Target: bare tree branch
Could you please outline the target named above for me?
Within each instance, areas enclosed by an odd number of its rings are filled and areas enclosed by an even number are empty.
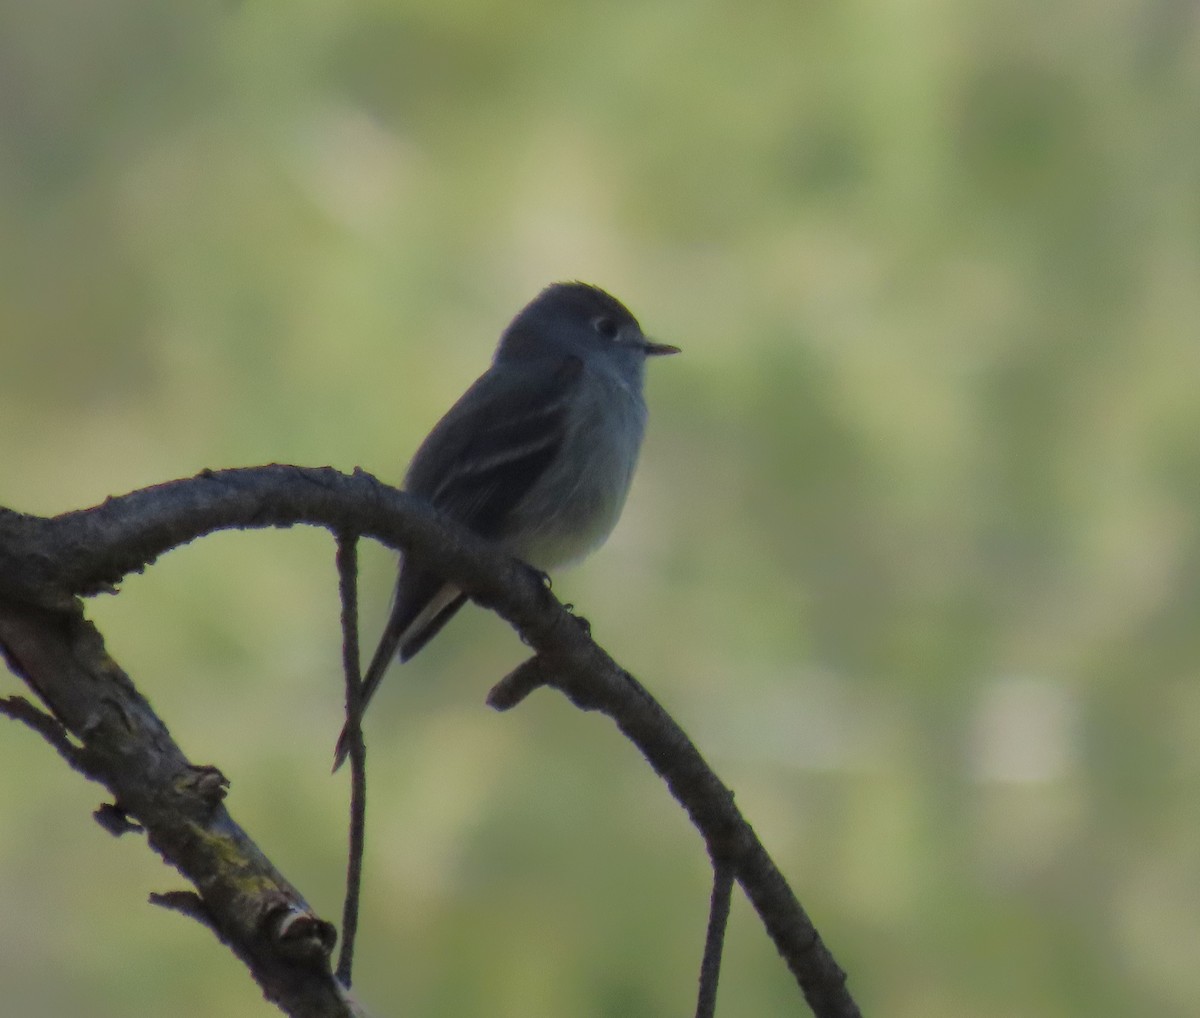
[[[729,865],[818,1018],[852,1018],[860,1013],[845,985],[845,976],[758,838],[735,805],[732,792],[723,785],[676,722],[631,675],[623,670],[564,613],[565,618],[542,652],[510,673],[489,694],[488,703],[499,710],[511,709],[540,684],[556,688],[581,710],[598,710],[609,716],[636,746],[666,783],[704,838],[714,865]]]
[[[328,968],[335,933],[331,925],[320,919],[235,822],[224,807],[225,780],[215,768],[191,765],[123,670],[107,655],[100,635],[78,610],[59,611],[0,602],[0,646],[11,668],[28,682],[53,712],[59,724],[82,743],[75,752],[88,776],[103,783],[115,798],[108,812],[135,818],[147,834],[149,844],[197,888],[192,916],[204,915],[206,922],[246,963],[268,999],[296,1018],[343,1018],[354,1013]],[[64,740],[47,724],[34,725],[62,752]]]
[[[37,668],[36,649],[49,636],[41,629],[67,625],[60,642],[100,640],[76,610],[63,613],[77,595],[111,590],[127,573],[141,570],[163,552],[213,530],[306,524],[372,537],[396,549],[417,548],[427,566],[512,623],[536,656],[494,687],[488,701],[500,710],[514,706],[540,684],[556,687],[581,709],[603,711],[635,743],[698,827],[713,859],[727,861],[818,1018],[852,1018],[860,1014],[845,985],[845,976],[727,790],[680,728],[634,678],[620,668],[545,587],[540,575],[406,494],[386,487],[367,474],[276,465],[205,473],[111,499],[96,508],[49,519],[0,512],[0,596],[25,606],[0,618],[0,644],[65,726],[88,746],[98,718],[106,725],[132,724],[141,731],[136,745],[156,746],[163,739],[136,710],[133,723],[100,702],[65,714],[54,694],[69,699],[70,680],[48,692],[41,684],[47,671],[71,674],[70,661],[57,660]],[[120,806],[145,824],[145,788],[114,788]],[[189,872],[208,908],[236,894],[214,894]],[[288,907],[306,910],[299,895],[274,874]],[[220,831],[232,825],[220,805],[201,800],[210,814],[221,816]],[[170,840],[146,824],[153,844],[176,864],[162,846]],[[190,767],[172,746],[174,780]],[[179,803],[183,816],[206,815],[194,802]],[[248,923],[246,943],[255,943],[256,923]],[[162,777],[149,758],[141,772]],[[99,648],[99,656],[129,684]],[[197,874],[205,879],[227,879],[218,874]]]

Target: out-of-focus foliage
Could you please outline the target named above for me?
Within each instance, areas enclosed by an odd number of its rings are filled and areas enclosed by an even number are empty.
[[[266,2],[159,4],[51,0],[0,9],[0,505],[51,514],[202,468],[279,461],[366,468],[394,481],[423,433],[484,365],[499,328],[545,282],[580,277],[610,288],[684,356],[650,366],[651,431],[626,518],[605,550],[555,587],[592,621],[597,638],[662,696],[726,779],[848,970],[867,1013],[911,1017],[1195,1015],[1200,1007],[1200,344],[1200,23],[1191,0],[1091,3],[706,3]],[[686,1013],[700,952],[708,876],[702,848],[666,793],[610,726],[543,693],[508,717],[487,712],[483,692],[523,654],[506,627],[475,609],[388,683],[367,721],[374,779],[358,991],[383,1014],[631,1017]],[[176,552],[87,610],[196,761],[217,763],[232,778],[231,809],[327,917],[339,914],[345,780],[327,776],[341,700],[332,541],[320,532],[222,535]],[[87,817],[98,797],[24,729],[0,726],[0,988],[13,1016],[257,1016],[272,1013],[235,961],[198,926],[144,904],[146,892],[180,884],[135,838],[111,839]],[[721,996],[729,1015],[799,1014],[797,991],[746,907],[737,906]],[[385,612],[392,565],[384,552],[363,553],[368,642]]]

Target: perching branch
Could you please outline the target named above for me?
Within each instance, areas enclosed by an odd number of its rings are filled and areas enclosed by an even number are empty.
[[[796,980],[816,1018],[856,1018],[860,1013],[845,984],[845,973],[840,969],[799,902],[735,804],[732,792],[722,784],[680,727],[631,675],[624,671],[567,616],[555,638],[534,646],[539,652],[494,687],[487,700],[497,710],[512,709],[541,684],[558,689],[580,710],[597,710],[609,716],[642,753],[665,782],[703,836],[715,865],[729,865]]]
[[[210,778],[194,782],[205,791],[167,794],[192,769],[122,672],[104,654],[98,636],[75,607],[75,596],[110,590],[128,573],[139,571],[165,551],[215,530],[305,524],[371,537],[395,549],[417,549],[428,566],[513,624],[536,656],[495,686],[488,700],[497,709],[510,709],[539,685],[554,685],[583,710],[602,710],[637,745],[700,830],[713,860],[727,861],[818,1018],[852,1018],[859,1013],[837,965],[789,887],[722,784],[678,726],[652,697],[599,646],[544,586],[539,575],[410,496],[382,485],[367,474],[276,465],[212,472],[131,493],[94,508],[46,520],[0,510],[0,646],[18,674],[24,675],[67,730],[103,761],[103,777],[123,810],[145,826],[155,847],[193,882],[215,925],[248,964],[261,960],[242,945],[259,945],[270,961],[280,939],[261,941],[261,924],[235,922],[224,913],[246,881],[189,862],[197,825],[234,840],[247,859],[253,852],[287,917],[306,916],[307,965],[295,965],[300,982],[310,973],[323,992],[328,971],[327,929],[227,817]],[[71,658],[91,646],[98,674],[116,674],[131,705],[115,709],[103,699],[76,706],[77,687],[96,684]],[[279,1000],[279,991],[250,965],[270,999]],[[341,1013],[298,1009],[290,1014]],[[178,826],[191,837],[170,837]]]

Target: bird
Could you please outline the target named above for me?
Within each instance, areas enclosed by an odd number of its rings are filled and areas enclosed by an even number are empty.
[[[642,389],[647,358],[680,353],[679,347],[647,339],[634,315],[616,298],[594,285],[577,281],[550,284],[519,312],[502,333],[489,366],[430,431],[411,460],[402,488],[542,573],[577,563],[605,542],[623,510],[638,458],[648,415]],[[360,717],[395,657],[407,662],[435,637],[467,600],[461,589],[402,553],[389,616],[360,688]],[[333,770],[339,769],[349,750],[349,720],[339,736]]]

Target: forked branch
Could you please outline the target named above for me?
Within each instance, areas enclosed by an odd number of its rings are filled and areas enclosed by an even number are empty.
[[[90,509],[46,519],[0,510],[0,649],[82,747],[89,766],[112,791],[118,807],[145,826],[154,847],[193,882],[213,927],[252,968],[268,996],[294,1015],[351,1013],[329,972],[330,932],[231,820],[220,801],[220,777],[188,763],[128,679],[104,652],[98,633],[82,618],[75,597],[107,591],[169,549],[216,530],[306,524],[373,538],[395,549],[419,549],[423,562],[514,625],[536,656],[494,688],[488,701],[501,710],[513,706],[540,684],[555,686],[582,709],[603,711],[636,744],[698,827],[713,859],[722,861],[741,885],[818,1018],[852,1018],[859,1014],[839,968],[799,903],[725,788],[677,724],[631,675],[622,670],[548,591],[537,574],[420,502],[361,473],[276,465],[214,472],[137,491]],[[223,872],[214,846],[204,865],[191,862],[190,850],[214,833],[236,848],[234,873]],[[274,959],[294,935],[300,959],[281,970]],[[294,978],[314,995],[283,993],[272,980]],[[93,696],[100,675],[121,694],[114,700]],[[263,950],[272,964],[256,971]],[[246,897],[254,906],[238,912]]]

